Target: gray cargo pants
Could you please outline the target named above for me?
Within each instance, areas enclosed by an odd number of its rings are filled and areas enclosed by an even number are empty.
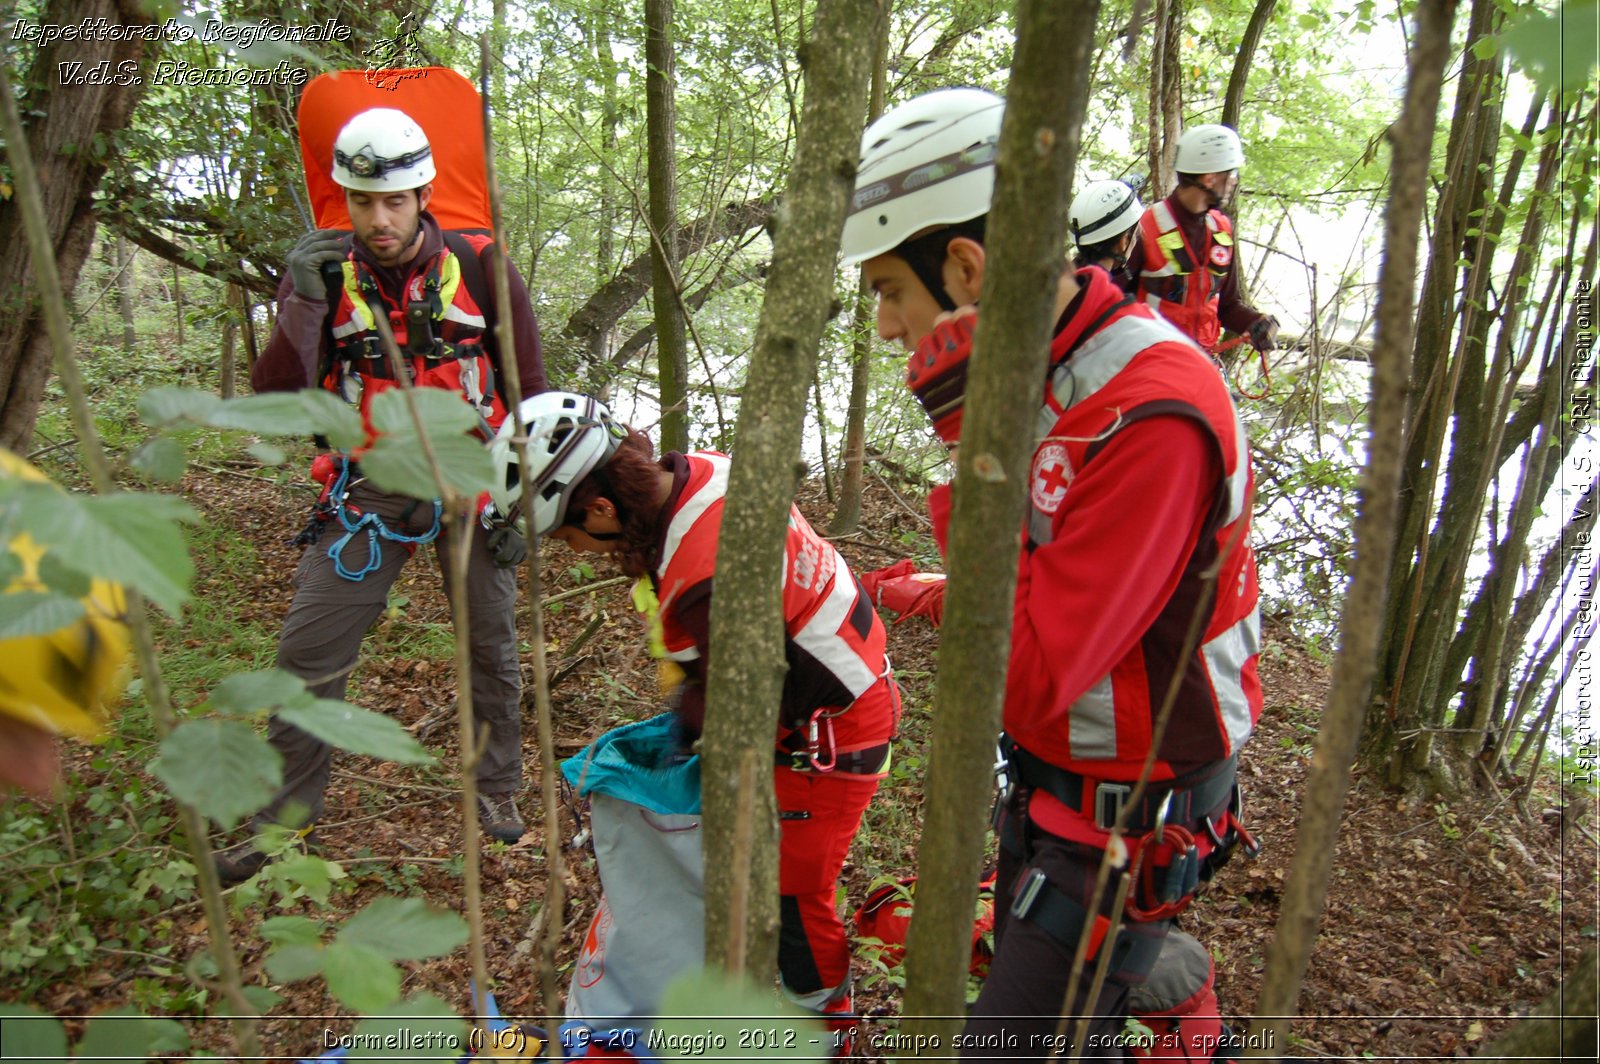
[[[343,699],[366,632],[386,608],[388,591],[412,553],[402,543],[378,538],[379,565],[358,581],[340,576],[328,551],[345,532],[336,520],[325,524],[320,540],[306,547],[293,580],[295,592],[278,645],[277,666],[305,680],[309,690],[320,698]],[[487,727],[487,742],[475,770],[482,792],[499,795],[516,791],[521,785],[521,679],[515,631],[515,570],[497,568],[486,546],[486,532],[474,521],[467,584],[471,653],[473,714],[481,729]],[[332,747],[275,717],[269,722],[268,741],[283,756],[283,784],[255,823],[277,821],[287,805],[303,810],[309,821],[320,817],[331,765]],[[378,491],[366,483],[357,483],[348,501],[363,512],[377,513],[392,528],[409,535],[423,533],[431,523],[433,505]],[[339,556],[346,571],[361,572],[372,558],[364,529],[349,540]],[[436,544],[447,594],[455,594],[448,563],[448,538],[441,534]]]

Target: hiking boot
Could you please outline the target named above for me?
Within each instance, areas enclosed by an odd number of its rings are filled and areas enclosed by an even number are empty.
[[[254,837],[217,852],[213,855],[215,868],[222,886],[231,886],[249,879],[270,862],[271,857],[256,847]]]
[[[493,839],[507,843],[516,843],[525,833],[525,825],[515,805],[514,793],[507,792],[494,794],[478,793],[477,801],[481,829]]]

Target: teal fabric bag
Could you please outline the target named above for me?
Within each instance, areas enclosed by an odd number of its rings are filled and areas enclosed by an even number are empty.
[[[582,751],[562,763],[560,771],[581,797],[596,792],[620,798],[661,814],[700,814],[700,760],[698,754],[686,758],[678,751],[675,719],[671,713],[661,713],[651,718],[607,731]]]

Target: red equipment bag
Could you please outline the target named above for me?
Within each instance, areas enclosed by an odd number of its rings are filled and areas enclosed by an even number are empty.
[[[916,881],[914,876],[883,885],[872,892],[855,912],[853,920],[858,936],[875,939],[884,944],[878,957],[889,967],[898,966],[904,959],[906,938],[911,917]],[[997,873],[991,871],[980,883],[978,910],[974,923],[969,973],[981,977],[986,976],[993,957],[994,889]]]
[[[901,614],[895,623],[900,623],[914,616],[925,616],[936,629],[942,622],[943,602],[946,578],[944,574],[917,572],[913,561],[906,559],[892,565],[861,575],[859,579],[873,604]]]
[[[340,129],[357,114],[376,107],[402,110],[422,127],[431,147],[437,173],[429,209],[443,230],[491,230],[491,216],[484,161],[483,103],[475,86],[462,75],[442,66],[399,70],[346,70],[322,74],[309,82],[301,95],[297,115],[302,157],[312,212],[318,229],[352,229],[345,203],[345,190],[332,180],[333,144]]]
[[[1163,942],[1161,953],[1146,983],[1131,988],[1129,1011],[1152,1031],[1153,1039],[1146,1042],[1129,1045],[1129,1057],[1136,1060],[1209,1062],[1235,1060],[1233,1034],[1223,1025],[1214,988],[1214,967],[1210,953],[1194,937],[1173,928]]]

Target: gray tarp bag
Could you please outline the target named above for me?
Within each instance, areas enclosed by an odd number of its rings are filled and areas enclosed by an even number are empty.
[[[591,826],[602,889],[601,903],[591,922],[575,969],[566,1012],[598,1029],[630,1025],[630,1021],[655,1015],[672,979],[703,964],[704,904],[699,757],[684,759],[678,752],[673,715],[667,713],[612,730],[560,766],[564,776],[590,803]]]

